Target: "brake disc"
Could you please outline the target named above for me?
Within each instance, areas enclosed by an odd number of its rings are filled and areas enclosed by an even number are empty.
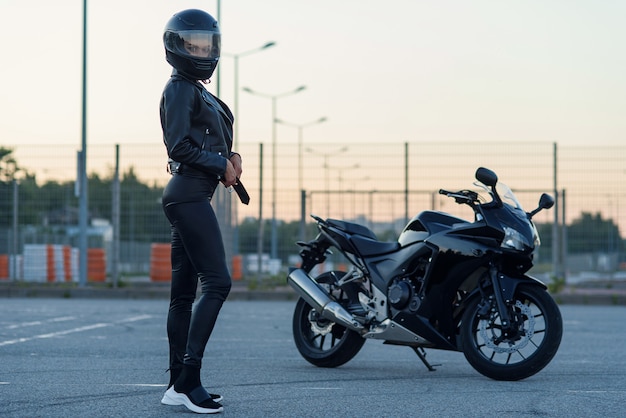
[[[320,317],[318,313],[313,310],[309,311],[309,321],[311,325],[311,329],[314,334],[326,335],[331,332],[334,324],[334,322],[328,320]]]
[[[520,315],[525,315],[527,319],[522,325],[527,323],[528,325],[522,337],[518,340],[514,342],[507,340],[503,341],[503,343],[508,343],[508,346],[498,345],[493,341],[501,336],[494,334],[494,327],[489,327],[494,323],[493,319],[484,319],[479,321],[479,332],[484,341],[485,345],[497,353],[512,353],[521,350],[527,345],[534,335],[535,319],[530,308],[518,300],[515,304],[515,307],[521,311]]]

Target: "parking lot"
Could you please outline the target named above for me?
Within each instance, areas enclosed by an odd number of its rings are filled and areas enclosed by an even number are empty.
[[[224,395],[224,417],[348,417],[475,416],[622,417],[626,398],[626,307],[561,305],[564,322],[564,336],[560,350],[551,364],[539,374],[520,382],[499,382],[488,379],[474,371],[460,353],[427,350],[428,360],[440,365],[435,372],[429,372],[410,349],[384,345],[379,341],[368,341],[355,359],[338,369],[321,369],[310,365],[300,357],[292,341],[291,326],[292,301],[227,301],[207,350],[202,376],[205,386]],[[0,417],[135,417],[194,416],[183,407],[164,406],[159,402],[168,380],[165,323],[168,300],[7,298],[0,301]]]

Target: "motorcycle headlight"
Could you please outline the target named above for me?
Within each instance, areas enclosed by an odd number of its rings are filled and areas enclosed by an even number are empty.
[[[533,243],[535,248],[539,247],[541,244],[540,236],[536,227],[533,222],[532,227],[533,225]]]
[[[523,251],[525,246],[529,246],[529,244],[522,234],[514,228],[508,227],[504,227],[505,236],[502,242],[501,247]]]

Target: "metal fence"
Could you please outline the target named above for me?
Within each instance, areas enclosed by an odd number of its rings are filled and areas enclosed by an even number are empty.
[[[243,180],[252,198],[249,207],[241,204],[222,187],[212,202],[223,226],[223,233],[229,259],[236,260],[236,276],[243,279],[258,274],[259,265],[265,274],[283,271],[297,253],[296,240],[313,236],[314,230],[309,214],[350,220],[369,225],[382,239],[391,240],[399,234],[407,219],[426,209],[442,210],[469,220],[471,211],[436,193],[439,188],[456,189],[472,187],[474,171],[481,165],[490,168],[517,193],[526,209],[534,208],[543,191],[559,196],[555,210],[541,212],[535,219],[542,227],[544,244],[540,254],[541,273],[572,277],[588,272],[617,275],[624,261],[623,240],[620,233],[626,224],[624,183],[626,179],[626,146],[578,146],[549,143],[404,142],[358,143],[347,141],[343,144],[318,143],[307,145],[285,140],[278,144],[275,162],[260,143],[241,143],[238,150],[245,160]],[[119,159],[114,144],[91,144],[87,158],[90,220],[89,247],[104,249],[107,279],[129,276],[148,276],[153,265],[153,244],[169,242],[169,227],[161,210],[159,196],[169,177],[165,169],[165,149],[159,141],[152,144],[119,144]],[[0,275],[24,280],[25,254],[37,245],[76,248],[78,199],[74,191],[77,145],[0,145],[10,149],[19,169],[13,176],[5,165],[0,167],[0,212]],[[601,225],[581,236],[568,234],[571,224],[579,224],[584,212]],[[56,274],[74,280],[72,251],[65,251],[70,274]],[[116,198],[120,209],[119,223],[115,221],[114,209]],[[112,187],[118,171],[120,188]],[[578,245],[573,239],[584,240],[584,245]]]

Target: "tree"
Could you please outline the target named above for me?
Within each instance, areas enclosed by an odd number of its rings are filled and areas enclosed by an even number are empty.
[[[278,241],[281,245],[278,249],[278,256],[283,262],[287,262],[289,256],[299,252],[299,248],[296,244],[299,239],[300,220],[290,222],[279,222],[277,229]],[[258,219],[254,218],[246,218],[238,225],[239,241],[239,251],[243,254],[256,254],[258,250],[257,248],[259,225]],[[265,220],[263,232],[263,252],[267,254],[271,248],[271,220]],[[305,227],[305,239],[313,239],[317,233],[316,223],[307,223]]]
[[[17,164],[12,155],[13,150],[5,147],[0,147],[0,226],[6,226],[10,225],[12,217],[13,193],[13,180],[18,169]]]
[[[170,238],[170,230],[168,222],[163,212],[161,204],[162,188],[155,186],[149,186],[141,181],[137,176],[132,165],[127,171],[122,174],[120,184],[120,240],[125,241],[156,242],[168,242]],[[100,218],[112,220],[112,193],[113,175],[101,178],[98,174],[94,173],[89,176],[89,209],[91,218]]]
[[[120,228],[121,239],[131,241],[154,242],[170,242],[170,230],[168,221],[163,212],[161,203],[162,193],[162,188],[142,183],[136,175],[132,165],[127,172],[123,173],[120,186],[121,192],[121,212],[122,216]]]
[[[594,214],[583,212],[580,218],[574,220],[567,230],[568,244],[568,249],[569,253],[600,252],[610,253],[617,252],[622,252],[623,242],[620,236],[619,229],[612,219],[603,219],[600,213]]]
[[[257,254],[257,248],[259,225],[258,219],[254,218],[246,218],[238,225],[239,239],[239,249],[242,254]],[[269,220],[264,220],[263,247],[265,253],[269,252],[271,241],[271,237],[270,233],[271,229],[271,225]]]
[[[7,182],[14,180],[15,173],[19,170],[16,160],[12,157],[13,150],[9,148],[0,147],[0,179]]]
[[[11,149],[0,147],[0,228],[7,228],[11,227],[14,199],[14,177],[19,171],[20,175],[17,201],[19,202],[18,223],[21,227],[25,225],[37,228],[31,230],[47,231],[54,230],[63,235],[65,228],[78,225],[78,201],[74,193],[74,181],[59,182],[50,180],[41,185],[37,183],[35,176],[20,167],[13,157]],[[122,240],[149,242],[158,242],[169,241],[170,235],[169,225],[160,205],[162,188],[155,185],[151,187],[139,180],[135,173],[134,168],[130,167],[128,171],[123,174],[121,182],[121,224],[120,231]],[[112,221],[112,174],[102,177],[96,173],[88,175],[89,219],[100,218]]]

